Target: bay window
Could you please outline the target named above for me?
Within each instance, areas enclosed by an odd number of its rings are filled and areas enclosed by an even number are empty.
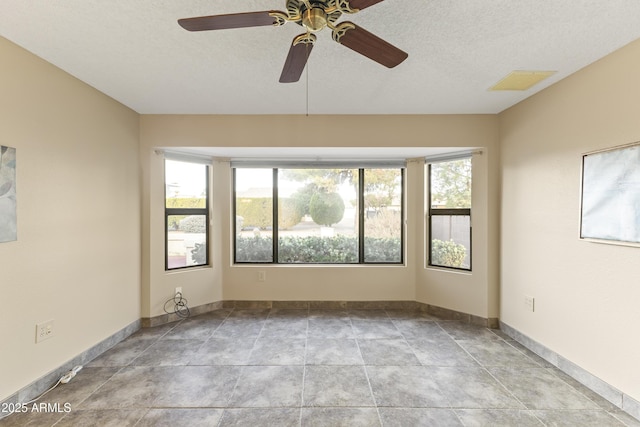
[[[308,167],[304,164],[280,167],[234,167],[234,212],[235,220],[234,263],[321,264],[403,264],[403,231],[404,199],[403,190],[404,168],[398,167]]]

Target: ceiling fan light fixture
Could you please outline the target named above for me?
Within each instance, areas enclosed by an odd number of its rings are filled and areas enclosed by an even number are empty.
[[[542,81],[556,73],[556,71],[531,71],[520,70],[516,71],[513,71],[489,89],[491,91],[522,91],[527,90]]]

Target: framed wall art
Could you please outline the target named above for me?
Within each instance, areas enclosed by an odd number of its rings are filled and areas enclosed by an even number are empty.
[[[0,242],[7,242],[17,240],[16,193],[16,149],[9,147],[0,145]]]
[[[580,238],[594,240],[609,243],[640,246],[640,142],[589,153],[582,155],[582,184]]]

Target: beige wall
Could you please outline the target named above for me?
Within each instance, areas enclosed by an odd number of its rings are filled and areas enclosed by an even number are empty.
[[[634,398],[640,401],[640,341],[637,337],[640,324],[640,249],[586,242],[579,239],[579,206],[581,155],[593,150],[640,141],[640,41],[626,47],[501,114],[502,195],[501,264],[501,320]],[[535,298],[535,312],[528,312],[523,302],[525,294]]]
[[[18,241],[0,244],[1,274],[0,289],[6,297],[1,312],[0,400],[137,319],[162,314],[162,305],[180,285],[193,306],[226,299],[309,300],[342,300],[411,299],[485,317],[500,316],[503,321],[640,401],[640,341],[633,338],[640,320],[640,273],[637,248],[588,243],[578,240],[580,155],[589,151],[639,140],[640,42],[636,42],[497,116],[140,116],[4,39],[0,39],[3,74],[0,83],[1,144],[18,148]],[[269,266],[265,283],[257,283],[257,267],[231,265],[230,201],[231,182],[228,162],[213,161],[213,267],[166,274],[164,268],[162,155],[155,152],[156,147],[219,146],[324,147],[328,146],[397,147],[481,147],[484,154],[474,156],[473,219],[474,272],[470,275],[425,268],[425,180],[423,164],[410,161],[407,176],[407,266],[343,267]],[[35,323],[55,318],[56,337],[35,345]],[[525,294],[536,298],[536,312],[528,312],[524,304]]]
[[[222,299],[229,300],[417,300],[485,317],[494,317],[497,313],[498,300],[497,283],[497,255],[491,258],[484,249],[497,244],[497,225],[489,220],[489,213],[497,214],[497,116],[178,116],[141,116],[141,156],[143,163],[144,184],[143,293],[149,301],[143,308],[143,316],[162,315],[162,304],[173,295],[175,286],[182,286],[190,305],[195,306]],[[472,275],[465,275],[424,269],[424,163],[410,162],[407,175],[407,261],[405,266],[233,266],[231,260],[230,208],[232,193],[229,163],[221,160],[214,163],[213,207],[214,227],[213,267],[177,273],[165,273],[163,261],[164,254],[162,157],[155,149],[169,147],[204,147],[208,146],[265,147],[461,147],[483,147],[484,153],[476,159],[480,179],[474,184],[474,208],[478,208],[478,232],[474,231],[474,247],[478,247]],[[258,270],[266,270],[267,282],[257,282]]]
[[[640,321],[640,273],[637,248],[588,243],[578,240],[580,155],[591,150],[640,140],[638,113],[640,105],[640,41],[633,44],[497,116],[140,116],[54,67],[0,38],[0,92],[1,144],[18,148],[18,242],[0,243],[0,289],[4,296],[0,322],[0,400],[141,317],[161,315],[163,302],[181,285],[193,306],[226,299],[412,299],[485,317],[500,315],[500,319],[640,401],[640,342],[634,336]],[[162,156],[154,152],[155,147],[206,146],[329,146],[390,147],[396,146],[481,147],[484,154],[474,157],[474,271],[472,275],[427,269],[424,264],[424,178],[423,165],[411,161],[407,175],[407,265],[403,267],[269,267],[266,283],[257,284],[256,267],[232,267],[230,217],[231,183],[228,162],[216,161],[213,168],[213,267],[167,274],[163,269]],[[56,337],[35,345],[36,323],[55,318]],[[536,312],[526,311],[523,295],[536,297]]]
[[[486,318],[497,318],[499,309],[499,252],[498,248],[499,238],[499,196],[498,185],[499,175],[498,166],[499,162],[498,149],[486,143],[481,154],[472,155],[473,178],[472,185],[472,273],[433,268],[424,265],[426,258],[426,239],[420,239],[415,250],[416,257],[421,263],[417,271],[416,296],[418,301]],[[418,222],[416,235],[424,236],[429,231],[424,228],[425,222]],[[488,129],[486,136],[497,140],[497,129]],[[415,197],[423,197],[426,193],[422,191]],[[420,206],[427,206],[425,201]]]
[[[0,62],[3,66],[0,81],[0,144],[17,148],[17,187],[18,241],[0,244],[0,291],[2,295],[0,314],[0,401],[134,321],[140,318],[140,192],[138,154],[138,115],[81,82],[0,37]],[[55,337],[35,345],[35,324],[50,319],[55,319]]]

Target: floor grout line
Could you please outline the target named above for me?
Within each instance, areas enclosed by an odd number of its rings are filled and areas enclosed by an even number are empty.
[[[435,324],[438,329],[433,329],[429,326],[429,331],[443,331],[442,338],[438,333],[434,340],[436,347],[441,337],[444,343],[453,342],[464,354],[465,360],[474,361],[475,366],[456,366],[439,363],[447,361],[439,355],[434,358],[429,354],[424,362],[418,355],[416,344],[408,338],[420,333],[418,328],[424,325],[421,318],[408,316],[401,318],[385,309],[380,316],[381,310],[373,310],[369,318],[364,310],[336,310],[335,317],[324,313],[320,318],[345,320],[351,335],[347,337],[341,337],[347,329],[333,329],[326,332],[340,335],[340,339],[321,336],[324,331],[320,330],[319,337],[311,337],[311,331],[313,310],[308,306],[303,310],[295,309],[300,313],[300,317],[293,313],[286,313],[287,309],[269,309],[259,314],[257,309],[254,317],[251,313],[241,313],[255,311],[250,309],[242,310],[232,308],[212,326],[212,331],[204,341],[195,347],[195,352],[190,355],[185,352],[184,359],[172,366],[143,365],[137,366],[132,364],[158,342],[172,340],[166,336],[186,320],[181,320],[156,338],[148,338],[152,343],[123,366],[106,366],[97,368],[113,368],[108,377],[94,387],[74,405],[80,406],[93,396],[97,396],[90,406],[77,415],[83,417],[93,411],[118,413],[119,411],[108,408],[120,408],[125,412],[140,409],[140,418],[134,421],[135,425],[143,425],[146,418],[178,414],[183,415],[195,410],[211,409],[217,418],[217,426],[221,427],[227,423],[248,415],[260,417],[266,414],[275,413],[292,421],[297,417],[297,425],[302,426],[318,417],[347,414],[354,416],[361,414],[372,423],[377,414],[379,425],[384,425],[383,416],[403,417],[408,414],[412,416],[443,417],[456,420],[462,425],[472,417],[485,415],[486,416],[513,417],[512,420],[524,415],[527,420],[534,420],[542,425],[551,424],[554,418],[568,420],[572,417],[586,416],[610,417],[611,426],[616,422],[620,426],[624,426],[624,420],[616,417],[614,413],[599,405],[575,384],[559,376],[550,368],[542,366],[523,351],[515,347],[497,333],[495,337],[483,338],[485,332],[477,332],[481,335],[477,342],[469,332],[489,330],[485,328],[472,326],[456,321],[445,321],[429,319],[429,325]],[[492,343],[497,342],[504,342],[517,351],[507,355],[515,357],[522,356],[522,359],[509,359],[504,356],[494,360],[505,365],[498,364],[494,366],[506,368],[512,366],[508,361],[513,360],[521,361],[530,360],[537,366],[528,369],[540,369],[553,375],[554,379],[545,375],[549,380],[549,387],[557,383],[567,385],[585,400],[575,400],[575,402],[593,402],[594,409],[575,410],[570,408],[558,409],[551,407],[540,409],[534,405],[526,405],[517,395],[523,396],[519,389],[514,387],[513,381],[518,378],[505,377],[506,384],[500,380],[502,371],[495,371],[499,376],[494,375],[491,370],[493,359],[486,359],[493,353],[486,353],[501,348]],[[432,372],[439,375],[433,379],[425,378],[420,380],[420,384],[425,381],[439,387],[451,380],[464,385],[464,380],[459,376],[475,371],[473,378],[479,378],[473,383],[483,386],[488,383],[492,386],[485,392],[495,393],[496,397],[486,398],[475,392],[469,392],[459,399],[448,392],[456,390],[447,386],[447,395],[436,398],[426,398],[422,395],[429,387],[421,388],[413,398],[404,402],[402,398],[394,397],[394,389],[387,389],[388,386],[393,387],[395,372],[399,372],[406,367],[413,367],[416,374]],[[211,376],[217,370],[197,368],[214,367],[224,373],[225,385],[218,390],[228,390],[226,395],[215,396],[210,400],[201,400],[203,406],[186,407],[181,405],[192,403],[183,396],[177,400],[171,397],[167,381],[173,378],[168,376],[172,368],[184,366],[194,367],[187,371],[195,374],[209,372]],[[207,342],[214,339],[225,323],[234,319],[234,314],[239,319],[245,319],[247,324],[261,323],[260,329],[254,327],[251,340],[247,340],[247,358],[244,362],[244,350],[236,347],[236,352],[226,352],[227,358],[223,358],[225,347],[212,359],[202,358],[203,365],[190,365],[195,354],[202,350]],[[299,352],[302,351],[301,363],[274,364],[252,363],[253,352],[260,351],[255,347],[260,340],[280,339],[285,340],[293,338],[286,336],[288,320],[292,321],[288,329],[298,337],[304,330],[304,345],[297,344],[293,348],[296,353],[288,353],[287,357],[294,355],[293,359],[286,360],[300,362]],[[245,395],[244,393],[253,386],[252,372],[259,373],[263,371],[256,367],[268,367],[291,368],[280,370],[273,370],[269,373],[261,376],[261,382],[268,388],[268,381],[286,371],[286,377],[291,386],[282,398],[276,393],[262,401],[252,400],[254,390]],[[357,394],[347,394],[343,400],[325,400],[327,395],[317,394],[317,383],[313,383],[320,377],[315,373],[331,373],[333,379],[349,392],[349,387],[339,380],[341,374],[349,374],[346,378],[357,378]],[[113,398],[108,394],[124,382],[123,378],[131,378],[135,380],[152,381],[149,391],[155,394],[142,401],[142,406],[138,407],[133,401],[126,401],[127,397],[117,396],[117,392]],[[404,365],[409,359],[388,358],[385,354],[370,353],[366,361],[363,351],[375,348],[375,340],[396,341],[385,344],[386,348],[393,349],[403,347],[408,347],[412,356],[417,360],[418,365]],[[323,353],[310,353],[310,338],[321,340],[336,340],[330,348],[335,349],[329,359],[324,359],[325,355],[312,360],[313,354],[321,355]],[[373,406],[351,405],[315,405],[315,402],[366,403],[370,397]],[[216,364],[210,361],[230,362],[229,355],[242,354],[243,364]],[[65,414],[53,421],[51,425],[60,425],[66,422],[74,422],[73,414]],[[131,368],[141,368],[140,372],[131,372],[126,376],[115,377]],[[399,335],[391,338],[385,336],[392,331],[386,327],[388,323]],[[336,358],[346,356],[349,363],[342,365],[332,363],[346,360]],[[224,329],[232,334],[227,338],[232,339],[238,335],[233,329]],[[376,320],[383,321],[377,325],[382,325],[383,329],[368,329],[376,327]],[[448,354],[450,344],[446,344],[442,356]],[[325,344],[313,344],[320,351]],[[505,403],[509,404],[508,408],[494,407]],[[429,370],[428,368],[447,367],[443,370]],[[158,359],[150,359],[143,362],[162,360],[161,353]],[[528,373],[525,378],[535,378],[534,374]],[[111,359],[115,362],[119,359],[125,360],[122,356]],[[147,385],[141,386],[136,390],[146,390]],[[404,392],[408,390],[400,387],[397,392]],[[327,367],[316,371],[312,370],[316,367]],[[153,409],[163,409],[168,412],[153,411]],[[258,358],[254,361],[263,360],[267,362],[267,358]],[[170,404],[162,406],[156,406],[156,401],[160,404]],[[357,372],[363,370],[364,378]],[[206,404],[215,402],[217,405],[210,406]],[[424,364],[430,360],[437,363]],[[285,326],[281,331],[280,321]],[[170,358],[171,362],[176,362],[176,358]],[[296,389],[301,378],[299,391]],[[563,402],[559,399],[550,403]],[[381,369],[385,367],[391,367],[396,369]],[[365,399],[366,393],[367,388],[369,397]],[[195,330],[192,335],[201,333]],[[350,369],[340,370],[341,366]],[[253,343],[249,350],[249,341]],[[565,387],[557,388],[560,392]],[[127,350],[136,351],[132,347]],[[203,384],[201,380],[195,384]],[[241,390],[240,396],[235,395]],[[414,340],[419,340],[418,334]],[[138,383],[132,383],[133,388]],[[292,399],[295,394],[298,399]],[[74,387],[73,381],[69,386]],[[299,320],[307,321],[303,324]],[[492,341],[486,345],[488,339]],[[513,374],[517,375],[517,368]],[[307,386],[311,387],[307,393]],[[483,402],[482,406],[476,402]],[[306,400],[305,393],[309,394]],[[377,392],[380,398],[375,397]],[[105,376],[110,372],[105,371]],[[296,401],[295,405],[289,404]],[[257,335],[253,336],[257,329]],[[547,402],[544,398],[541,402]]]

